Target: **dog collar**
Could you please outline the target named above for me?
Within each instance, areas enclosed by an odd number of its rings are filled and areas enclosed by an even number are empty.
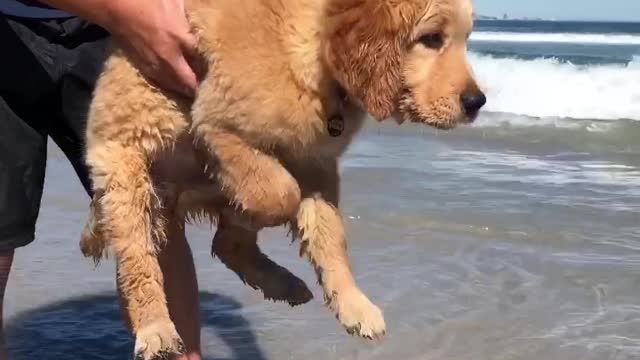
[[[339,99],[337,109],[328,119],[327,124],[327,130],[330,136],[334,137],[338,137],[343,133],[345,124],[343,113],[344,105],[347,100],[347,94],[343,87],[338,85],[336,91]]]

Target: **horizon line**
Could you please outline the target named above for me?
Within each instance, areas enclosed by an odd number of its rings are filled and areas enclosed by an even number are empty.
[[[636,20],[613,19],[599,18],[601,19],[579,18],[566,18],[562,17],[554,18],[550,18],[533,16],[529,17],[525,16],[513,17],[508,17],[507,19],[503,19],[502,16],[482,14],[478,13],[474,15],[474,18],[479,17],[487,17],[496,18],[490,20],[496,20],[505,21],[514,20],[527,21],[525,20],[534,21],[556,21],[579,22],[602,22],[619,23],[640,24],[640,19]]]

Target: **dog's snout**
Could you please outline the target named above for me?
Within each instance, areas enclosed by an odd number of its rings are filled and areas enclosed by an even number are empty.
[[[467,114],[474,114],[478,112],[486,103],[486,96],[482,91],[478,90],[472,91],[465,91],[461,96],[461,102],[464,109]]]

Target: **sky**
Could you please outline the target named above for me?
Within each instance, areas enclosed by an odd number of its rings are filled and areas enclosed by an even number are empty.
[[[527,17],[554,18],[560,20],[595,20],[630,21],[640,22],[640,0],[523,0],[473,0],[477,14],[493,16],[502,16],[505,12],[511,17]]]

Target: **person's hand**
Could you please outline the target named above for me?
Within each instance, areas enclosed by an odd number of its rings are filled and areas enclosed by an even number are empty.
[[[192,65],[195,58],[196,38],[190,31],[190,26],[185,15],[184,0],[110,0],[108,4],[108,20],[104,25],[144,75],[164,89],[177,91],[188,96],[193,96],[197,85],[197,78]]]

